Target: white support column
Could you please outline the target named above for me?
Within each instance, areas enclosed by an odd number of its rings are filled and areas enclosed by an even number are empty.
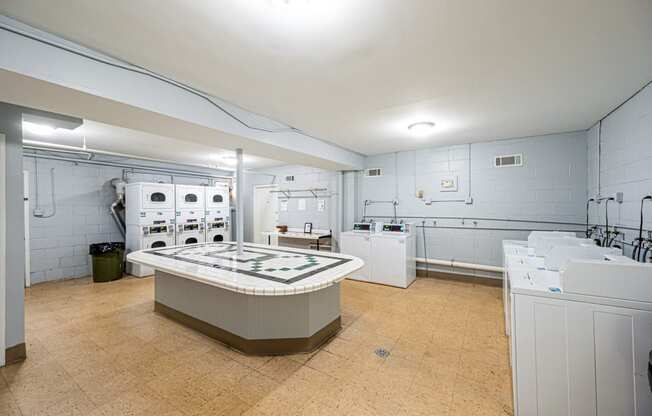
[[[243,204],[243,195],[244,191],[243,186],[243,150],[239,147],[236,151],[237,164],[236,175],[236,232],[237,254],[242,256],[243,252],[244,221]]]

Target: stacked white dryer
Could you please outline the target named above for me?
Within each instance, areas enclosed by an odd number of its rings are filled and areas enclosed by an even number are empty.
[[[125,215],[126,221],[126,245],[127,253],[134,251],[146,249],[171,246],[175,245],[175,237],[174,226],[175,222],[174,197],[174,186],[170,184],[146,183],[131,183],[126,185],[125,191],[126,207]],[[127,272],[132,275],[141,277],[153,274],[153,270],[142,265],[127,263]]]
[[[204,186],[186,185],[175,185],[176,213],[176,245],[183,245],[201,243],[205,242],[205,197]]]
[[[230,208],[229,185],[225,183],[218,183],[213,186],[206,187],[205,190],[206,242],[213,242],[230,241]]]

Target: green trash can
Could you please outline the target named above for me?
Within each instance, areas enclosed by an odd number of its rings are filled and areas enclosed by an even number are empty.
[[[121,242],[112,242],[110,243],[103,243],[91,244],[89,247],[89,252],[92,257],[92,277],[94,282],[107,282],[116,280],[122,277],[124,270],[124,259],[125,245]]]

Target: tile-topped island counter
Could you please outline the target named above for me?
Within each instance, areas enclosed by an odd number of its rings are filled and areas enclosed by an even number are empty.
[[[350,274],[363,266],[362,260],[352,256],[287,248],[272,248],[266,245],[245,244],[243,255],[237,255],[235,243],[224,242],[162,248],[133,252],[128,255],[128,261],[155,268],[155,307],[156,311],[250,355],[287,354],[312,351],[340,329],[340,282]]]

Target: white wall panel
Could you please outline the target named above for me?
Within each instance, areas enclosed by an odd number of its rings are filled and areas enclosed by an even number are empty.
[[[360,177],[360,201],[399,199],[398,216],[465,216],[557,221],[583,222],[587,177],[587,145],[585,132],[571,133],[473,144],[424,149],[367,157],[366,164],[367,168],[381,167],[385,176],[372,178]],[[528,233],[499,231],[427,229],[428,257],[439,259],[451,259],[489,265],[501,265],[500,243],[504,238],[524,239]],[[495,155],[524,153],[524,167],[502,168],[492,167]],[[473,205],[457,202],[440,202],[427,206],[416,197],[416,190],[424,190],[424,199],[451,200],[465,199],[470,187]],[[439,192],[439,181],[446,176],[458,177],[458,192]],[[390,204],[368,206],[367,215],[393,216]],[[535,224],[510,224],[478,221],[478,227],[508,227],[515,228],[541,227]],[[417,242],[418,256],[423,257],[422,233],[419,228]],[[461,221],[441,220],[437,225],[462,226]],[[472,222],[467,220],[464,225],[473,228]],[[471,176],[469,185],[469,157]]]

